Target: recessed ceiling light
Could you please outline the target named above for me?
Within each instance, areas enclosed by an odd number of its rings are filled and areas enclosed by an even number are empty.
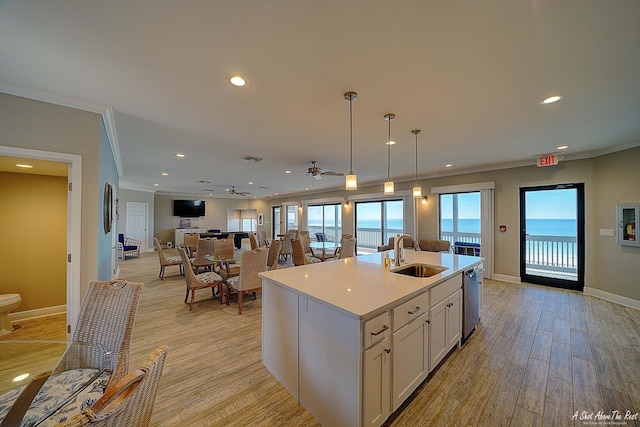
[[[164,172],[160,175],[164,176],[168,176],[168,173]]]
[[[310,189],[307,187],[305,187],[305,191],[308,190]]]
[[[213,196],[213,194],[211,193],[207,194],[210,196]]]
[[[253,185],[253,182],[252,181],[248,181],[248,185]]]
[[[177,153],[176,156],[180,158],[184,158],[186,156],[182,153]]]
[[[237,87],[242,87],[246,85],[246,80],[240,76],[236,75],[229,77],[229,82],[233,85]]]
[[[568,148],[568,146],[566,145],[561,145],[563,146],[558,146],[557,149],[560,150],[564,150]]]
[[[154,187],[155,185],[156,187],[160,185],[158,183],[154,183]]]
[[[542,101],[542,104],[551,104],[559,101],[562,97],[558,95],[554,95],[547,98]]]
[[[286,174],[290,174],[293,172],[290,170],[286,170],[285,172]]]
[[[278,195],[280,193],[276,192],[275,191],[274,195]]]
[[[451,164],[446,164],[445,167],[448,168],[454,166]]]
[[[385,145],[394,145],[397,143],[393,140],[392,140],[385,142]]]
[[[33,168],[33,166],[32,165],[24,164],[16,164],[17,167],[24,168]]]

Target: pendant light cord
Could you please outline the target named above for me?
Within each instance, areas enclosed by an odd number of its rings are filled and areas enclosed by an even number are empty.
[[[418,132],[415,132],[415,185],[417,188],[417,182],[418,164]]]
[[[388,122],[388,139],[387,143],[388,149],[388,155],[387,170],[388,174],[387,181],[390,181],[390,150],[391,144],[390,129],[391,117],[389,117]]]
[[[349,118],[350,134],[350,163],[349,174],[353,176],[352,157],[352,138],[353,140],[352,133],[352,128],[353,130],[352,121],[352,102],[353,98],[351,95],[349,98],[349,106],[350,115],[349,113],[350,120]]]

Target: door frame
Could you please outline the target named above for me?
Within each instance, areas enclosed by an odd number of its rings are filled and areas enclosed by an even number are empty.
[[[54,161],[68,164],[67,209],[67,264],[66,273],[66,320],[68,337],[73,332],[80,309],[81,300],[80,295],[81,236],[81,223],[82,169],[82,156],[76,154],[52,152],[47,151],[3,146],[0,146],[0,155]]]
[[[585,187],[584,183],[567,183],[565,184],[556,184],[540,186],[526,187],[520,187],[519,191],[520,227],[520,277],[522,282],[532,283],[537,284],[579,291],[583,291],[584,287],[585,257]],[[577,189],[576,214],[577,264],[577,281],[571,281],[563,279],[526,274],[526,210],[525,195],[527,191],[536,191],[553,190],[570,189],[573,188]]]

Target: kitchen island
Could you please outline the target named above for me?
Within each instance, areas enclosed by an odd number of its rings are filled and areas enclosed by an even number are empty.
[[[384,269],[384,252],[262,273],[263,339],[262,359],[265,366],[294,397],[323,425],[340,426],[381,425],[420,384],[453,347],[460,344],[462,325],[462,276],[464,271],[479,264],[482,258],[449,254],[406,250],[404,266],[418,263],[447,268],[431,277],[414,277],[394,272],[398,266]]]

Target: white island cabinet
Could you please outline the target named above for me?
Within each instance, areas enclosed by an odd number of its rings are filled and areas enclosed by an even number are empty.
[[[418,278],[395,273],[384,268],[384,253],[380,253],[261,273],[263,281],[263,363],[285,388],[324,426],[380,426],[420,384],[448,351],[461,341],[461,303],[462,271],[481,262],[480,258],[439,253],[406,251],[407,264],[418,263],[448,267],[445,271],[428,278]],[[437,358],[430,348],[435,344],[445,343],[445,351],[438,348]],[[441,316],[443,321],[436,320],[436,328],[431,316]],[[442,314],[434,308],[443,305]],[[445,338],[434,341],[433,336]]]

